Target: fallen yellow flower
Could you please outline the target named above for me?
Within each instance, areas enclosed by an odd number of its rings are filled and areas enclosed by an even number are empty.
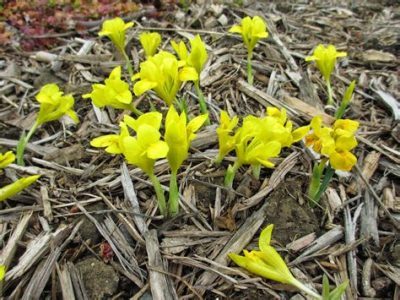
[[[0,202],[5,200],[17,194],[35,182],[41,175],[34,175],[24,178],[22,178],[8,185],[4,186],[0,188]]]
[[[260,250],[253,250],[251,251],[243,250],[244,256],[241,256],[234,253],[228,254],[229,258],[233,260],[236,264],[254,274],[261,276],[265,278],[283,283],[292,285],[309,295],[318,299],[322,299],[322,297],[299,281],[292,275],[285,262],[279,254],[270,244],[273,227],[272,223],[266,227],[261,233],[259,240],[259,246]]]

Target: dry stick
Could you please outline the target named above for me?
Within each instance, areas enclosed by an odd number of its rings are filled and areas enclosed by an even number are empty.
[[[399,232],[400,230],[400,223],[393,217],[389,211],[383,204],[381,200],[367,180],[362,173],[362,172],[358,166],[359,165],[355,165],[356,170],[361,179],[362,179],[376,201],[380,207],[388,217],[390,221],[395,227]]]
[[[73,300],[77,299],[75,297],[73,283],[72,285],[71,275],[65,262],[60,266],[57,262],[56,264],[56,269],[60,284],[60,288],[61,290],[63,299]]]
[[[4,265],[7,270],[13,258],[19,242],[22,238],[23,237],[31,217],[32,217],[33,211],[25,212],[18,224],[12,235],[9,239],[6,246],[4,247],[0,256],[0,265]]]
[[[299,99],[292,97],[286,97],[281,100],[276,99],[264,92],[250,85],[242,79],[239,79],[237,84],[240,91],[241,91],[258,102],[262,105],[266,107],[271,105],[280,108],[285,108],[289,116],[294,117],[302,117],[310,121],[314,116],[318,115],[322,117],[324,122],[329,124],[334,122],[334,118],[333,117],[323,112]]]
[[[157,238],[157,233],[154,229],[148,231],[144,233],[146,244],[146,249],[148,258],[149,272],[150,284],[152,296],[154,300],[171,300],[178,299],[170,278],[154,269],[165,270],[163,259],[160,252],[158,239]]]
[[[233,236],[215,259],[215,262],[224,266],[227,266],[229,262],[228,253],[240,253],[246,245],[251,241],[255,233],[258,231],[265,220],[269,203],[266,201],[261,208],[248,217],[244,223]],[[251,198],[256,201],[259,198],[263,198],[274,189],[276,188],[283,179],[285,174],[289,172],[291,168],[287,167],[285,171],[278,176],[276,176],[276,180],[271,180],[267,188],[261,191]],[[205,272],[200,276],[195,285],[206,286],[215,281],[218,276],[211,272]],[[287,157],[283,163],[287,161],[291,162],[295,158],[299,157],[299,153],[293,153]],[[205,290],[201,288],[201,293],[205,293]],[[293,162],[292,167],[295,166]]]
[[[363,206],[364,205],[360,204],[354,213],[352,218],[349,206],[347,205],[344,209],[345,236],[346,245],[353,243],[356,239],[356,232],[357,220],[360,215]],[[350,280],[350,286],[354,295],[358,295],[357,276],[357,269],[356,254],[354,250],[350,250],[347,254],[347,259],[348,273]],[[346,199],[346,193],[343,186],[340,184],[340,190],[343,203]]]
[[[80,221],[73,229],[69,236],[66,236],[61,239],[54,239],[54,241],[51,241],[52,246],[56,247],[47,257],[44,261],[42,261],[36,269],[34,273],[31,277],[31,279],[25,290],[23,295],[22,300],[30,300],[39,299],[47,283],[55,265],[62,252],[65,248],[73,239],[77,233],[83,221]],[[59,246],[56,244],[60,244],[61,242],[63,243]],[[69,226],[71,230],[73,226]]]
[[[140,217],[141,212],[140,209],[139,202],[137,198],[136,194],[130,175],[126,164],[124,162],[121,166],[121,183],[123,187],[125,199],[128,200],[132,207],[132,211],[136,214],[133,216],[133,220],[135,223],[142,236],[148,231],[148,228],[146,223],[142,217]]]

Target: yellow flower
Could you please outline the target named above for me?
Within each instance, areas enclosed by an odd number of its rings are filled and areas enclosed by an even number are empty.
[[[57,120],[63,116],[67,115],[76,123],[80,122],[77,115],[73,110],[74,102],[74,98],[70,95],[63,95],[63,93],[56,84],[47,84],[41,88],[40,92],[36,96],[37,101],[40,103],[40,109],[37,117],[37,121],[38,125],[51,121]]]
[[[162,158],[166,157],[169,149],[167,143],[160,140],[161,136],[159,131],[162,115],[157,112],[152,112],[141,115],[136,121],[130,117],[125,117],[125,121],[128,126],[133,128],[136,132],[136,137],[129,136],[125,136],[122,141],[123,145],[123,154],[128,163],[135,165],[143,170],[148,175],[151,177],[154,173],[154,164],[156,159]]]
[[[134,86],[134,93],[138,96],[149,90],[153,89],[158,96],[167,103],[168,106],[171,106],[181,86],[183,81],[196,80],[199,78],[195,69],[191,67],[180,67],[177,59],[173,54],[163,51],[161,51],[153,56],[148,58],[146,61],[140,64],[140,72],[133,77],[133,80],[140,79]]]
[[[108,153],[113,154],[119,154],[123,153],[123,139],[128,136],[129,136],[129,132],[127,126],[124,122],[120,122],[119,127],[120,125],[120,134],[114,134],[101,136],[93,139],[90,143],[91,146],[98,148],[107,148],[104,150]]]
[[[208,56],[205,45],[200,36],[201,35],[196,35],[195,38],[191,39],[190,42],[191,46],[191,50],[189,55],[187,59],[188,66],[193,67],[195,68],[199,77],[202,70],[208,58]]]
[[[216,161],[221,162],[224,157],[231,151],[235,148],[235,141],[236,143],[235,135],[232,135],[233,129],[237,126],[239,118],[235,115],[231,120],[226,111],[221,111],[220,118],[220,125],[216,131],[218,136],[219,144],[219,152],[218,157]]]
[[[161,36],[159,33],[155,32],[144,32],[139,35],[139,39],[142,46],[145,52],[147,58],[152,56],[156,53],[157,49],[161,42]]]
[[[358,129],[359,123],[355,121],[347,119],[340,119],[335,121],[333,128],[322,126],[322,118],[318,116],[311,121],[311,127],[314,131],[304,138],[307,146],[312,146],[315,151],[329,158],[330,163],[332,167],[337,170],[350,171],[357,161],[357,158],[350,151],[354,149],[357,145],[357,141],[355,137],[355,133]]]
[[[315,61],[318,68],[326,81],[330,81],[330,77],[335,67],[337,57],[343,57],[347,56],[347,52],[340,52],[336,51],[335,45],[329,45],[326,47],[320,43],[315,49],[312,56],[308,56],[304,59],[307,61]]]
[[[168,145],[169,149],[167,158],[170,166],[173,173],[176,173],[183,162],[188,156],[189,149],[191,141],[196,137],[195,133],[204,123],[207,119],[208,115],[206,114],[198,116],[193,119],[187,124],[187,117],[185,113],[178,114],[173,106],[171,106],[168,111],[165,123],[165,140]]]
[[[105,84],[96,84],[92,85],[92,92],[88,94],[84,94],[81,98],[91,98],[95,106],[101,108],[105,106],[109,106],[118,109],[125,109],[132,110],[132,95],[129,89],[129,84],[121,79],[121,67],[117,65],[112,71],[109,76],[110,77],[105,80]]]
[[[5,200],[17,194],[35,182],[40,176],[41,175],[34,175],[24,178],[22,178],[8,185],[4,186],[0,188],[0,202]]]
[[[6,167],[10,164],[14,162],[15,158],[15,156],[13,152],[11,151],[9,151],[5,153],[4,154],[0,153],[0,169],[2,169]]]
[[[256,44],[260,38],[268,38],[268,33],[266,29],[266,25],[264,21],[261,17],[257,16],[252,18],[248,17],[243,18],[240,25],[235,25],[228,31],[234,33],[238,33],[242,35],[243,41],[247,48],[250,55],[251,55],[254,48]]]
[[[318,299],[322,299],[322,297],[317,294],[300,282],[292,275],[285,262],[279,254],[270,244],[273,227],[272,223],[266,227],[261,233],[259,240],[259,245],[260,251],[256,250],[248,251],[244,250],[244,257],[233,253],[228,254],[229,258],[233,260],[236,264],[254,274],[264,277],[264,278],[295,286],[304,292]]]
[[[102,25],[102,30],[98,33],[100,37],[105,36],[107,36],[113,43],[120,52],[125,53],[125,32],[126,30],[134,25],[134,23],[132,22],[125,23],[121,18],[118,17],[113,19],[104,21]]]

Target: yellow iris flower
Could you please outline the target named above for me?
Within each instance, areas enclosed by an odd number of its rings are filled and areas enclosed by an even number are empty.
[[[129,88],[129,84],[121,79],[121,67],[117,65],[112,71],[109,76],[105,81],[105,84],[96,84],[92,85],[92,92],[87,94],[83,94],[82,98],[91,98],[94,105],[100,108],[105,106],[109,106],[118,109],[125,109],[132,110],[132,95]]]
[[[312,146],[315,151],[329,158],[330,164],[335,170],[350,171],[357,161],[357,158],[350,151],[354,149],[357,145],[357,141],[355,137],[355,133],[359,127],[359,123],[355,121],[347,119],[342,119],[336,120],[332,128],[323,126],[321,117],[317,116],[311,122],[312,133],[306,136],[305,140],[307,146]]]
[[[209,115],[201,115],[194,118],[187,124],[187,115],[183,112],[179,115],[173,106],[171,106],[167,114],[165,125],[165,140],[168,145],[170,150],[167,157],[170,166],[172,171],[176,173],[183,162],[188,156],[189,149],[191,141],[196,137],[195,131],[198,131],[207,119]]]
[[[140,79],[139,81],[134,84],[134,92],[137,96],[141,95],[147,91],[152,89],[160,98],[166,102],[168,106],[171,106],[174,101],[183,81],[196,80],[199,78],[195,69],[191,67],[180,67],[177,59],[173,54],[163,51],[161,51],[153,56],[148,58],[146,61],[140,64],[140,72],[133,77],[133,80]]]
[[[183,111],[180,116],[172,105],[168,111],[165,123],[165,140],[168,145],[169,151],[167,157],[169,165],[171,169],[170,186],[169,195],[168,210],[171,215],[177,215],[179,207],[178,196],[179,196],[177,182],[177,173],[180,166],[182,165],[183,161],[187,159],[191,142],[196,136],[195,132],[197,132],[207,119],[209,115],[205,114],[193,118],[188,124],[186,115]]]
[[[208,58],[208,55],[206,49],[205,43],[201,39],[200,35],[196,35],[193,39],[189,40],[191,47],[190,54],[185,45],[181,40],[178,45],[175,41],[171,41],[171,44],[176,53],[177,53],[180,60],[185,62],[187,66],[195,68],[196,71],[199,77],[202,70]]]
[[[297,280],[291,273],[285,262],[279,254],[270,244],[273,227],[272,223],[266,227],[261,233],[259,240],[259,250],[253,250],[251,251],[243,250],[244,256],[241,256],[234,253],[228,254],[229,258],[236,263],[236,264],[252,273],[268,279],[295,286],[304,292],[318,299],[322,299],[322,297]]]
[[[218,156],[216,160],[217,163],[221,162],[224,157],[231,151],[235,148],[236,140],[235,135],[232,134],[233,130],[237,125],[239,120],[237,116],[235,116],[231,119],[226,111],[221,111],[220,116],[220,125],[216,130],[219,142],[219,152]]]
[[[57,120],[63,116],[67,115],[76,123],[80,122],[77,115],[72,108],[73,108],[74,104],[74,98],[70,95],[63,95],[63,93],[56,84],[47,84],[42,87],[40,91],[36,96],[37,101],[40,103],[40,109],[37,117],[37,121],[38,125],[51,121]]]
[[[161,42],[161,36],[159,33],[155,32],[144,32],[139,35],[139,40],[145,52],[145,54],[147,58],[153,56],[156,52]]]
[[[313,55],[305,58],[306,61],[315,61],[318,68],[326,81],[330,81],[330,77],[335,67],[337,57],[343,57],[347,56],[347,52],[338,52],[334,45],[330,45],[326,46],[319,44],[314,50]]]
[[[269,34],[268,34],[264,20],[258,16],[254,16],[252,19],[248,16],[241,20],[241,25],[235,25],[230,28],[229,32],[242,34],[243,41],[248,50],[248,53],[251,55],[255,46],[259,39],[263,38],[267,38]]]
[[[100,36],[106,36],[112,41],[115,46],[121,53],[125,53],[125,31],[130,28],[135,24],[132,22],[125,23],[123,19],[122,19],[118,17],[116,18],[104,21],[102,25],[102,30],[97,34]]]

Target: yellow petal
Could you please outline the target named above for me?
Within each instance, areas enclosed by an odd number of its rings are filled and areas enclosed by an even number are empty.
[[[292,131],[292,135],[293,141],[294,142],[300,141],[309,131],[310,130],[310,126],[303,126],[296,129],[297,130]]]
[[[338,152],[334,151],[336,152],[331,153],[330,158],[329,156],[331,167],[337,170],[347,171],[350,171],[357,161],[357,158],[352,153],[348,151]]]
[[[0,265],[0,282],[4,279],[6,271],[6,269],[4,265]]]
[[[179,74],[179,80],[184,81],[194,81],[198,80],[199,76],[195,68],[191,67],[184,67],[180,69]]]
[[[157,82],[150,81],[148,80],[142,79],[134,84],[134,92],[136,96],[140,96],[141,95],[147,91],[152,89],[157,86]]]
[[[120,149],[119,142],[120,135],[113,134],[111,135],[106,135],[95,138],[90,142],[90,145],[97,148],[106,148],[105,151],[112,154],[118,154],[122,153],[122,149]]]
[[[152,159],[155,159],[164,158],[167,156],[169,148],[167,143],[163,141],[158,141],[158,142],[151,144],[147,151],[147,156]]]
[[[262,231],[260,235],[259,242],[259,247],[261,251],[264,251],[268,247],[270,246],[270,242],[274,225],[272,223],[262,230]]]
[[[229,30],[229,32],[234,33],[240,33],[241,35],[242,31],[242,27],[238,25],[236,25],[232,26]]]
[[[41,175],[34,175],[24,178],[22,178],[8,185],[4,186],[0,188],[0,202],[5,200],[17,194],[35,182]]]
[[[0,153],[0,169],[2,169],[4,168],[15,161],[15,156],[13,152],[11,151],[9,151],[5,153],[4,154]]]

